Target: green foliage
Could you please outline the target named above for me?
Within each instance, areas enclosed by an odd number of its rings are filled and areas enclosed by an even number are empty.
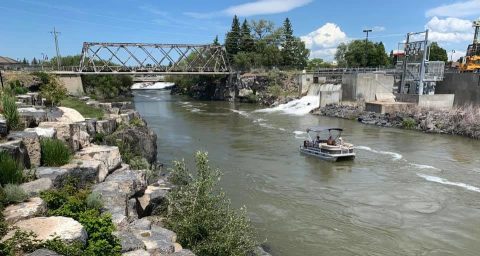
[[[325,63],[323,59],[319,58],[314,58],[309,60],[308,59],[307,66],[306,70],[316,70],[320,68],[328,68],[332,67],[332,64],[326,62]]]
[[[237,16],[233,18],[231,30],[227,34],[225,42],[225,46],[231,63],[236,69],[247,71],[254,68],[274,68],[301,69],[305,67],[309,56],[309,51],[301,40],[293,35],[293,30],[289,18],[286,19],[282,28],[275,29],[273,22],[264,20],[248,22],[245,19],[241,26]]]
[[[88,238],[86,247],[81,255],[120,255],[121,247],[117,238],[111,233],[116,230],[109,213],[101,213],[101,197],[97,194],[92,194],[89,189],[79,189],[74,186],[73,181],[68,183],[62,188],[58,190],[49,190],[41,193],[41,197],[47,205],[48,209],[47,214],[51,216],[61,216],[70,217],[80,222],[88,233]]]
[[[9,130],[10,129],[14,130],[20,128],[20,116],[15,101],[15,97],[11,96],[6,93],[5,92],[2,96],[1,109],[4,116],[7,122],[7,126]]]
[[[24,94],[28,92],[28,89],[22,86],[21,82],[19,80],[9,81],[9,86],[14,95]]]
[[[55,139],[46,138],[41,140],[41,161],[43,166],[58,167],[67,164],[70,160],[72,156],[71,150],[61,140]]]
[[[3,186],[7,184],[18,184],[22,182],[23,180],[23,171],[22,173],[23,168],[21,164],[20,164],[14,159],[6,152],[1,150],[0,155],[0,185]]]
[[[442,61],[447,62],[448,60],[448,56],[447,51],[443,48],[440,47],[437,42],[433,42],[430,47],[430,55],[429,60],[432,61]]]
[[[188,173],[184,163],[176,163],[172,171],[172,182],[178,186],[168,194],[169,207],[166,222],[167,226],[177,233],[179,243],[190,249],[198,255],[248,255],[253,252],[256,245],[253,232],[249,220],[246,215],[246,211],[242,208],[240,212],[234,211],[224,193],[217,186],[220,176],[220,171],[211,169],[208,164],[207,153],[196,152],[196,166],[197,176],[193,177]]]
[[[41,85],[45,85],[50,83],[51,77],[48,73],[42,72],[33,72],[32,75],[36,77],[40,80],[41,84]]]
[[[113,99],[121,96],[123,97],[130,96],[131,92],[131,87],[133,83],[131,76],[123,75],[86,75],[82,76],[82,80],[84,87],[86,93],[93,96],[98,99]]]
[[[406,129],[414,129],[416,126],[417,125],[415,120],[412,118],[405,118],[402,122],[402,127]]]
[[[56,105],[67,96],[67,91],[63,84],[59,81],[57,77],[50,75],[49,79],[48,77],[49,82],[40,86],[40,93],[42,97],[46,98],[47,102],[51,103],[52,105]]]
[[[5,221],[5,219],[3,215],[3,204],[4,200],[3,189],[0,187],[0,208],[0,239],[4,237],[7,234],[8,230],[8,225]],[[0,252],[0,254],[1,256],[2,254]],[[1,248],[0,251],[1,252]]]
[[[58,253],[62,255],[75,256],[79,256],[83,255],[83,244],[79,242],[76,242],[68,244],[62,241],[61,241],[59,237],[54,237],[53,239],[45,241],[41,241],[36,238],[37,236],[32,232],[25,232],[17,229],[13,236],[2,243],[0,243],[0,255],[13,256],[19,255],[23,255],[26,253],[30,253],[38,249],[42,249],[43,248],[51,250]]]
[[[146,159],[140,156],[135,156],[131,158],[129,162],[130,168],[134,170],[145,170],[150,168],[150,165]]]
[[[103,133],[97,133],[94,135],[93,142],[95,144],[101,144],[105,143],[105,139],[106,135]]]
[[[376,43],[370,41],[369,40],[367,44],[364,40],[354,40],[347,45],[343,43],[338,46],[335,56],[336,61],[338,62],[338,66],[359,67],[382,67],[388,65],[390,61],[382,42]]]
[[[101,195],[97,193],[93,192],[88,195],[86,199],[86,204],[89,209],[96,209],[100,210],[102,208],[103,204],[101,199]]]
[[[6,184],[3,189],[5,197],[5,202],[8,203],[19,203],[24,201],[29,198],[28,197],[28,196],[22,188],[16,184]]]
[[[131,119],[129,123],[129,125],[136,127],[141,127],[145,126],[145,122],[140,118],[138,117],[134,117],[136,118]]]
[[[95,118],[101,120],[104,116],[104,110],[101,108],[96,107],[88,105],[84,102],[73,97],[68,97],[60,101],[60,105],[66,107],[74,109],[78,111],[83,117],[88,118]]]

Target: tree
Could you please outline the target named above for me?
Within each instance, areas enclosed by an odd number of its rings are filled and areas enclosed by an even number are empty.
[[[290,21],[289,18],[286,18],[283,25],[282,52],[283,59],[284,65],[288,67],[293,65],[295,61],[294,51],[295,45],[293,33],[293,29]]]
[[[347,51],[348,47],[347,44],[343,43],[341,43],[337,46],[337,50],[335,54],[334,58],[337,62],[337,65],[340,67],[346,67],[347,65],[346,58],[345,60],[345,55]]]
[[[447,51],[439,46],[437,42],[433,42],[430,46],[430,56],[429,60],[432,61],[442,61],[447,62],[448,60],[448,58]]]
[[[253,20],[252,22],[251,22],[254,34],[254,36],[256,40],[260,40],[264,38],[267,34],[271,34],[273,32],[274,28],[274,23],[271,21],[269,21],[262,19],[258,21]]]
[[[337,52],[335,58],[338,62],[339,66],[360,67],[364,66],[366,64],[367,67],[375,67],[384,66],[388,65],[389,61],[388,56],[385,50],[383,43],[379,43],[369,42],[367,43],[363,40],[355,40],[348,44],[340,44],[337,48]],[[367,58],[365,64],[365,51],[367,51]]]
[[[240,50],[240,45],[241,31],[239,21],[237,16],[235,15],[232,22],[231,31],[227,33],[225,41],[225,44],[226,50],[230,60],[233,60],[233,56],[239,52]]]
[[[28,65],[29,64],[27,60],[25,59],[27,58],[23,58],[22,63],[23,64]]]
[[[35,57],[34,57],[32,61],[31,60],[31,65],[37,65],[39,63]]]
[[[213,45],[218,46],[220,45],[218,37],[218,35],[217,35],[214,40],[213,43]]]
[[[254,50],[254,42],[253,38],[251,34],[251,30],[249,25],[246,19],[245,19],[242,25],[241,30],[240,46],[239,47],[240,51],[246,52],[250,52]]]
[[[319,58],[314,58],[307,61],[307,70],[316,70],[320,68],[328,68],[332,66],[331,64],[324,61],[323,59]]]

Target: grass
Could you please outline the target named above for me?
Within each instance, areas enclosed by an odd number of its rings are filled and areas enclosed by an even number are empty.
[[[77,110],[83,117],[88,118],[95,118],[99,120],[103,118],[104,114],[104,113],[103,109],[87,105],[85,102],[79,100],[72,97],[68,97],[68,98],[63,99],[60,103],[61,106],[71,108]]]
[[[61,140],[55,139],[41,139],[41,161],[43,166],[56,167],[68,164],[72,156],[72,153],[68,147]]]
[[[17,184],[22,182],[23,178],[23,172],[22,174],[23,167],[14,159],[6,152],[2,151],[1,153],[0,151],[0,185],[13,184]]]

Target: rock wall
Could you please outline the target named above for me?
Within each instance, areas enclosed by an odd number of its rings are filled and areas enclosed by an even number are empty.
[[[442,110],[414,107],[410,107],[403,110],[390,113],[380,114],[371,112],[367,112],[362,104],[354,105],[345,105],[331,104],[312,112],[318,115],[343,118],[347,119],[356,120],[364,124],[375,125],[385,127],[391,127],[417,130],[429,133],[436,133],[465,136],[476,139],[480,139],[480,108],[468,107],[470,108],[458,108],[450,110]]]

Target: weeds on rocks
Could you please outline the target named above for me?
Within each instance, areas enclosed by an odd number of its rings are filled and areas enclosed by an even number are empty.
[[[179,243],[188,248],[198,255],[248,255],[254,251],[257,244],[254,238],[254,233],[244,207],[237,211],[232,209],[230,201],[222,190],[217,187],[220,176],[220,171],[209,167],[207,153],[196,152],[196,176],[190,175],[183,162],[177,163],[171,171],[174,178],[170,180],[177,186],[168,194],[168,211],[166,221],[167,227],[173,230],[178,236]]]
[[[3,185],[10,184],[17,184],[22,182],[23,178],[23,171],[22,173],[23,168],[21,164],[20,164],[14,159],[6,152],[2,151],[1,153],[0,151],[0,185],[5,186]]]
[[[4,195],[5,197],[5,201],[7,204],[12,203],[19,203],[24,201],[28,199],[28,196],[26,192],[19,186],[15,184],[6,184],[3,188]]]
[[[41,140],[41,162],[43,166],[56,167],[68,164],[72,156],[72,152],[71,151],[63,141],[56,139],[51,139],[47,138]]]
[[[7,94],[8,93],[4,93],[2,96],[1,107],[1,111],[3,114],[7,122],[7,126],[9,130],[14,130],[20,128],[20,116],[15,101],[15,97]]]

